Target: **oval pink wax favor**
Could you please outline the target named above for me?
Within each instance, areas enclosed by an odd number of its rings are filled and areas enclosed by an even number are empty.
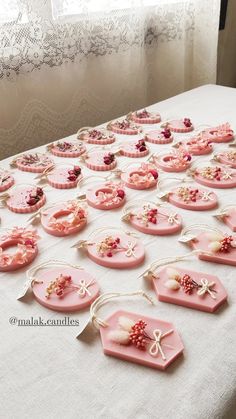
[[[127,116],[127,119],[130,119],[134,121],[135,123],[140,124],[156,124],[160,122],[161,121],[161,117],[159,113],[150,112],[145,109],[129,113]]]
[[[135,158],[144,157],[148,155],[149,154],[149,150],[144,140],[143,139],[139,139],[141,140],[124,143],[123,143],[120,148],[120,154],[123,155],[127,157]]]
[[[13,167],[17,167],[19,170],[28,172],[37,173],[41,173],[45,170],[54,165],[54,163],[52,159],[46,155],[45,154],[35,153],[26,153],[19,156],[18,156],[12,161],[11,166]]]
[[[31,213],[36,211],[40,209],[44,205],[46,201],[46,197],[44,192],[42,188],[29,185],[24,185],[20,186],[14,187],[6,198],[6,204],[9,209],[13,212],[18,213]]]
[[[87,213],[85,205],[80,203],[76,200],[72,200],[65,202],[59,203],[52,206],[41,211],[41,222],[42,226],[46,232],[52,235],[60,237],[69,235],[77,233],[85,227],[87,223]]]
[[[116,158],[114,153],[105,151],[99,151],[97,152],[91,152],[84,156],[86,166],[90,169],[96,171],[107,171],[111,170],[115,168],[117,164]]]
[[[216,127],[210,128],[203,131],[202,130],[201,136],[203,136],[208,139],[212,142],[217,143],[224,143],[232,141],[234,138],[234,132],[231,128],[229,123],[225,123]]]
[[[87,307],[99,296],[99,286],[95,279],[87,272],[82,269],[70,267],[66,268],[53,267],[37,274],[37,280],[33,282],[32,290],[35,298],[40,304],[48,308],[56,311],[69,312],[78,311]]]
[[[121,173],[121,179],[127,187],[132,188],[130,189],[143,190],[148,189],[156,187],[158,180],[158,173],[155,166],[153,164],[147,163],[143,163],[140,165],[135,167],[131,167],[124,172]]]
[[[172,120],[162,124],[162,125],[164,128],[168,128],[170,131],[178,133],[185,133],[190,132],[195,129],[194,128],[192,123],[190,119],[188,118],[183,118],[185,119],[177,120]]]
[[[172,142],[173,141],[173,137],[170,130],[167,128],[162,129],[164,130],[153,130],[146,133],[145,132],[144,140],[151,143],[156,144],[167,144]]]
[[[5,191],[9,189],[14,183],[14,179],[10,172],[4,169],[0,169],[0,193]]]
[[[47,179],[49,184],[53,187],[57,189],[67,189],[76,188],[79,181],[82,179],[81,168],[77,165],[71,166],[73,165],[61,165],[56,167],[51,171],[47,173]]]
[[[192,172],[192,176],[193,176],[195,181],[203,185],[214,188],[224,189],[228,188],[232,188],[236,186],[236,170],[226,168],[222,166],[205,166],[207,167],[196,169]]]
[[[0,234],[0,271],[6,272],[7,271],[13,271],[21,268],[29,264],[34,260],[37,255],[38,251],[37,242],[40,237],[37,234],[36,230],[32,230],[25,228],[15,227]],[[15,252],[12,251],[14,248]],[[9,252],[10,248],[12,250]]]
[[[107,130],[103,129],[88,128],[84,127],[86,128],[81,128],[78,132],[77,136],[80,140],[88,142],[89,144],[102,145],[110,144],[114,143],[116,138],[115,138],[114,134],[113,134]]]
[[[186,187],[182,186],[171,190],[168,194],[168,201],[177,207],[189,210],[197,211],[201,211],[208,210],[215,208],[218,204],[218,200],[216,194],[212,192],[205,189]]]
[[[91,187],[87,189],[86,194],[87,203],[91,206],[98,209],[104,210],[108,210],[118,208],[124,205],[126,199],[126,195],[124,190],[123,183],[107,182],[106,183],[97,185],[98,186]]]
[[[78,157],[86,151],[86,149],[83,143],[81,142],[68,140],[66,141],[59,141],[51,144],[47,147],[50,152],[54,155],[60,157],[72,158],[76,158]]]
[[[112,121],[107,125],[107,129],[113,132],[118,134],[129,135],[135,135],[139,134],[142,130],[143,129],[139,126],[133,123],[131,120],[127,119],[123,119],[121,120]]]

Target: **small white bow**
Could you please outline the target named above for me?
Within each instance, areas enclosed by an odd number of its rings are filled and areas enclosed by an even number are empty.
[[[210,296],[214,299],[216,299],[216,297],[212,291],[211,288],[216,284],[213,281],[209,283],[209,282],[206,278],[202,278],[201,281],[201,287],[197,292],[197,294],[201,296],[205,294],[205,293],[209,293]]]
[[[136,242],[133,242],[133,243],[130,241],[128,241],[127,244],[127,249],[125,253],[125,254],[127,257],[131,257],[131,256],[135,257],[134,249],[136,245]]]
[[[225,180],[232,179],[232,172],[228,172],[224,171],[223,174],[222,178]]]
[[[176,214],[170,214],[168,218],[168,223],[172,224],[177,223],[175,224],[179,224],[178,218],[178,214],[174,213]]]
[[[86,293],[90,296],[91,296],[91,294],[89,290],[88,291],[89,286],[91,286],[94,282],[93,280],[88,283],[83,279],[81,279],[79,283],[79,285],[77,293],[81,298],[85,297]]]
[[[212,200],[211,201],[214,199],[211,195],[212,192],[208,191],[210,192],[206,191],[203,191],[201,195],[201,199],[204,201]]]
[[[161,345],[161,340],[165,337],[171,334],[174,330],[172,329],[164,333],[159,329],[156,329],[153,331],[154,341],[150,348],[149,349],[149,354],[152,356],[157,356],[160,351],[161,356],[163,360],[166,360],[166,358]],[[165,346],[167,346],[171,347],[171,346],[166,344]]]

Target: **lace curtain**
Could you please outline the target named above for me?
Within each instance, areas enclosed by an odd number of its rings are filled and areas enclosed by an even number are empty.
[[[220,0],[71,0],[0,0],[0,154],[2,158],[41,144],[73,134],[82,126],[92,126],[100,123],[202,84],[215,82],[219,15]]]

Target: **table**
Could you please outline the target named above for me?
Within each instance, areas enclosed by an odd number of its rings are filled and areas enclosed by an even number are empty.
[[[187,253],[188,249],[182,244],[177,242],[178,235],[163,237],[150,236],[138,233],[146,248],[146,261],[144,266],[122,272],[100,267],[70,247],[79,238],[87,238],[90,232],[103,225],[121,225],[121,209],[110,212],[100,211],[89,207],[90,223],[77,237],[57,238],[49,235],[39,226],[41,239],[39,243],[40,253],[34,264],[53,258],[58,258],[82,265],[98,279],[103,292],[114,291],[133,291],[142,288],[152,295],[156,303],[154,307],[139,298],[125,299],[108,304],[102,311],[102,316],[121,308],[173,322],[180,333],[185,346],[184,355],[163,372],[123,361],[103,354],[99,334],[84,334],[79,340],[75,337],[88,321],[89,310],[69,315],[73,319],[79,319],[80,327],[18,327],[9,324],[9,318],[13,316],[22,319],[35,318],[52,319],[63,318],[64,314],[50,311],[40,305],[30,296],[24,302],[15,300],[25,281],[25,269],[1,275],[0,283],[1,301],[0,311],[1,325],[1,349],[0,368],[2,401],[0,409],[1,418],[54,418],[58,417],[88,419],[96,418],[109,419],[127,418],[152,419],[157,418],[180,419],[235,418],[236,372],[235,350],[236,346],[235,320],[236,281],[233,267],[205,262],[193,258],[186,263],[189,268],[218,275],[228,292],[228,302],[214,315],[174,305],[158,302],[153,291],[139,276],[153,259]],[[189,116],[196,125],[205,124],[215,125],[228,121],[236,131],[235,109],[236,101],[236,90],[219,86],[205,85],[149,107],[148,110],[159,110],[164,118]],[[178,209],[183,218],[184,226],[199,222],[217,226],[230,231],[211,216],[215,211],[195,212]],[[29,215],[14,214],[6,209],[1,209],[2,227],[10,227],[24,224]],[[46,186],[48,203],[77,195],[75,190],[56,190]],[[235,190],[216,190],[222,204],[235,203]],[[137,191],[127,190],[128,200],[139,198],[154,199],[156,191]],[[15,170],[15,178],[22,183],[32,181],[35,175]],[[169,146],[149,145],[152,150],[166,150]],[[11,158],[1,162],[1,167],[8,167]],[[54,157],[55,161],[64,163],[67,159]],[[215,150],[224,149],[225,145],[216,145]],[[40,151],[46,150],[44,146],[36,149]],[[200,159],[208,161],[209,155]],[[123,156],[122,162],[129,161]]]

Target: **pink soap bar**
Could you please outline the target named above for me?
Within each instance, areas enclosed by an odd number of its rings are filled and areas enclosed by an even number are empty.
[[[137,141],[125,143],[124,142],[121,146],[120,152],[122,156],[123,155],[127,157],[135,158],[144,157],[149,154],[149,150],[144,141],[145,140],[138,140],[138,143]],[[139,144],[142,143],[143,145]]]
[[[235,169],[236,169],[236,151],[230,151],[232,152],[224,151],[226,152],[221,152],[216,156],[216,160],[223,164],[229,165],[231,167]]]
[[[229,123],[226,123],[215,127],[204,130],[201,134],[203,136],[208,139],[212,142],[217,143],[224,143],[232,141],[234,138],[234,133],[232,129],[231,128]]]
[[[131,121],[127,119],[125,119],[118,121],[114,121],[110,122],[107,126],[107,129],[112,131],[113,132],[118,134],[129,135],[136,135],[142,131],[141,127],[140,127],[137,125],[136,125]]]
[[[29,154],[31,153],[26,153],[16,158],[15,164],[19,170],[28,172],[37,173],[41,173],[46,169],[53,165],[54,163],[52,159],[45,155],[38,153]]]
[[[155,124],[160,122],[161,121],[161,117],[159,113],[152,113],[148,111],[145,109],[142,110],[134,112],[132,112],[130,116],[133,121],[139,124]]]
[[[181,188],[176,188],[171,191],[168,195],[168,201],[177,207],[189,210],[197,211],[201,211],[208,210],[215,208],[218,204],[218,200],[216,195],[214,192],[208,191],[205,189],[193,188],[179,187]]]
[[[98,152],[92,152],[88,154],[88,156],[85,161],[87,167],[92,170],[99,171],[108,171],[113,169],[116,167],[117,163],[115,156],[113,153],[103,152],[105,151],[102,151]]]
[[[191,161],[186,161],[178,158],[173,154],[168,154],[158,157],[153,156],[153,160],[157,167],[161,169],[166,172],[181,172],[185,171],[190,167],[191,163]]]
[[[72,201],[62,203],[58,204],[41,212],[41,222],[42,226],[46,232],[57,237],[61,237],[77,233],[85,227],[87,223],[87,217],[86,213],[83,208],[79,208],[79,205]],[[62,219],[61,217],[67,217]]]
[[[48,308],[56,311],[69,312],[78,311],[87,307],[99,296],[99,285],[91,275],[83,269],[79,270],[74,268],[69,267],[67,268],[54,268],[46,270],[39,274],[37,274],[37,281],[43,283],[35,283],[33,286],[33,293],[36,300],[42,305]],[[71,276],[72,282],[72,287],[65,290],[65,295],[59,296],[54,292],[47,298],[47,294],[46,290],[51,281],[55,281],[61,274]],[[73,288],[74,284],[78,287]]]
[[[153,279],[154,288],[159,300],[165,302],[179,305],[211,313],[217,310],[219,306],[223,304],[227,299],[227,294],[218,277],[210,274],[202,273],[169,265],[160,270]],[[201,281],[207,280],[209,284],[214,283],[215,285],[210,286],[211,296],[208,291],[199,296],[197,292],[199,290],[194,288],[190,294],[186,293],[183,287],[181,287],[175,290],[167,287],[168,283],[170,279],[168,275],[168,269],[174,269],[182,277],[185,275],[189,275],[196,283],[202,285]]]
[[[194,180],[202,185],[214,188],[224,189],[228,188],[232,188],[236,186],[236,170],[232,169],[226,169],[223,167],[209,167],[211,166],[200,169],[196,169],[194,175]]]
[[[140,166],[138,166],[135,168],[131,168],[121,174],[121,178],[125,185],[126,186],[132,189],[141,190],[149,189],[152,188],[156,187],[158,180],[158,173],[155,167],[155,166],[148,164],[144,164]]]
[[[231,265],[236,266],[236,248],[231,248],[229,252],[225,253],[220,251],[216,252],[211,252],[209,248],[210,241],[207,235],[207,233],[203,232],[203,233],[198,234],[196,239],[191,241],[191,244],[194,249],[201,250],[209,253],[210,252],[212,254],[207,254],[201,253],[198,255],[199,259],[217,263]]]
[[[164,130],[153,130],[146,133],[144,139],[149,142],[155,144],[167,144],[172,142],[173,141],[173,137],[170,130],[166,130],[162,129]]]
[[[125,204],[126,198],[125,192],[122,183],[106,182],[108,183],[98,185],[87,189],[86,194],[87,203],[91,206],[98,209],[104,210],[108,210],[121,207]]]
[[[138,208],[135,212],[135,215],[131,215],[129,221],[132,226],[138,230],[146,234],[159,235],[168,235],[173,234],[181,230],[182,226],[182,219],[180,215],[174,212],[169,209],[164,208],[156,209],[157,213],[149,216],[150,213],[151,215],[152,207],[148,212],[142,208]]]
[[[88,129],[80,132],[78,137],[82,140],[88,142],[89,144],[102,145],[110,144],[114,143],[116,138],[115,138],[114,134],[110,133],[109,131],[96,129]]]
[[[119,310],[106,319],[105,322],[109,325],[106,327],[101,327],[100,332],[104,353],[130,362],[133,362],[153,368],[164,370],[179,356],[183,353],[184,347],[179,335],[172,323],[155,318],[148,317],[141,314],[133,313],[121,310]],[[127,318],[136,323],[141,319],[147,324],[145,331],[151,339],[149,339],[145,348],[146,349],[140,349],[130,342],[126,345],[120,344],[111,340],[111,333],[118,330],[122,330],[119,325],[119,318],[126,317]],[[163,337],[160,342],[162,351],[165,359],[162,358],[159,347],[157,351],[156,337],[158,333],[162,333],[162,334],[173,331],[171,333]],[[153,355],[149,354],[152,350]]]
[[[14,183],[14,179],[12,175],[11,175],[9,171],[0,169],[0,192],[3,192],[9,189]]]
[[[31,186],[19,186],[12,190],[9,197],[6,202],[7,207],[13,212],[18,213],[31,213],[36,211],[40,209],[44,205],[46,201],[46,197],[42,189],[37,187]]]
[[[176,120],[168,121],[166,125],[167,128],[171,130],[170,131],[178,133],[184,133],[191,132],[194,128],[190,120],[188,119],[186,119],[186,123],[184,123],[185,119],[181,120]]]
[[[98,251],[98,246],[100,249],[101,242],[108,237],[112,237],[110,233],[104,234],[104,233],[97,236],[93,243],[88,245],[87,250],[89,258],[99,265],[104,266],[110,268],[127,269],[135,267],[139,265],[144,261],[145,255],[144,247],[140,240],[138,240],[128,235],[121,233],[116,233],[116,235],[113,239],[120,239],[116,249],[112,250],[113,251],[108,250],[103,253]]]
[[[47,176],[48,182],[51,186],[57,189],[67,189],[76,188],[79,181],[82,177],[81,173],[76,174],[72,174],[73,170],[74,170],[72,166],[60,166],[62,167],[57,167],[52,170]]]
[[[75,142],[71,141],[67,140],[69,141],[59,141],[49,146],[49,149],[51,153],[59,157],[75,158],[78,157],[86,151],[86,149],[83,143],[81,142]]]

